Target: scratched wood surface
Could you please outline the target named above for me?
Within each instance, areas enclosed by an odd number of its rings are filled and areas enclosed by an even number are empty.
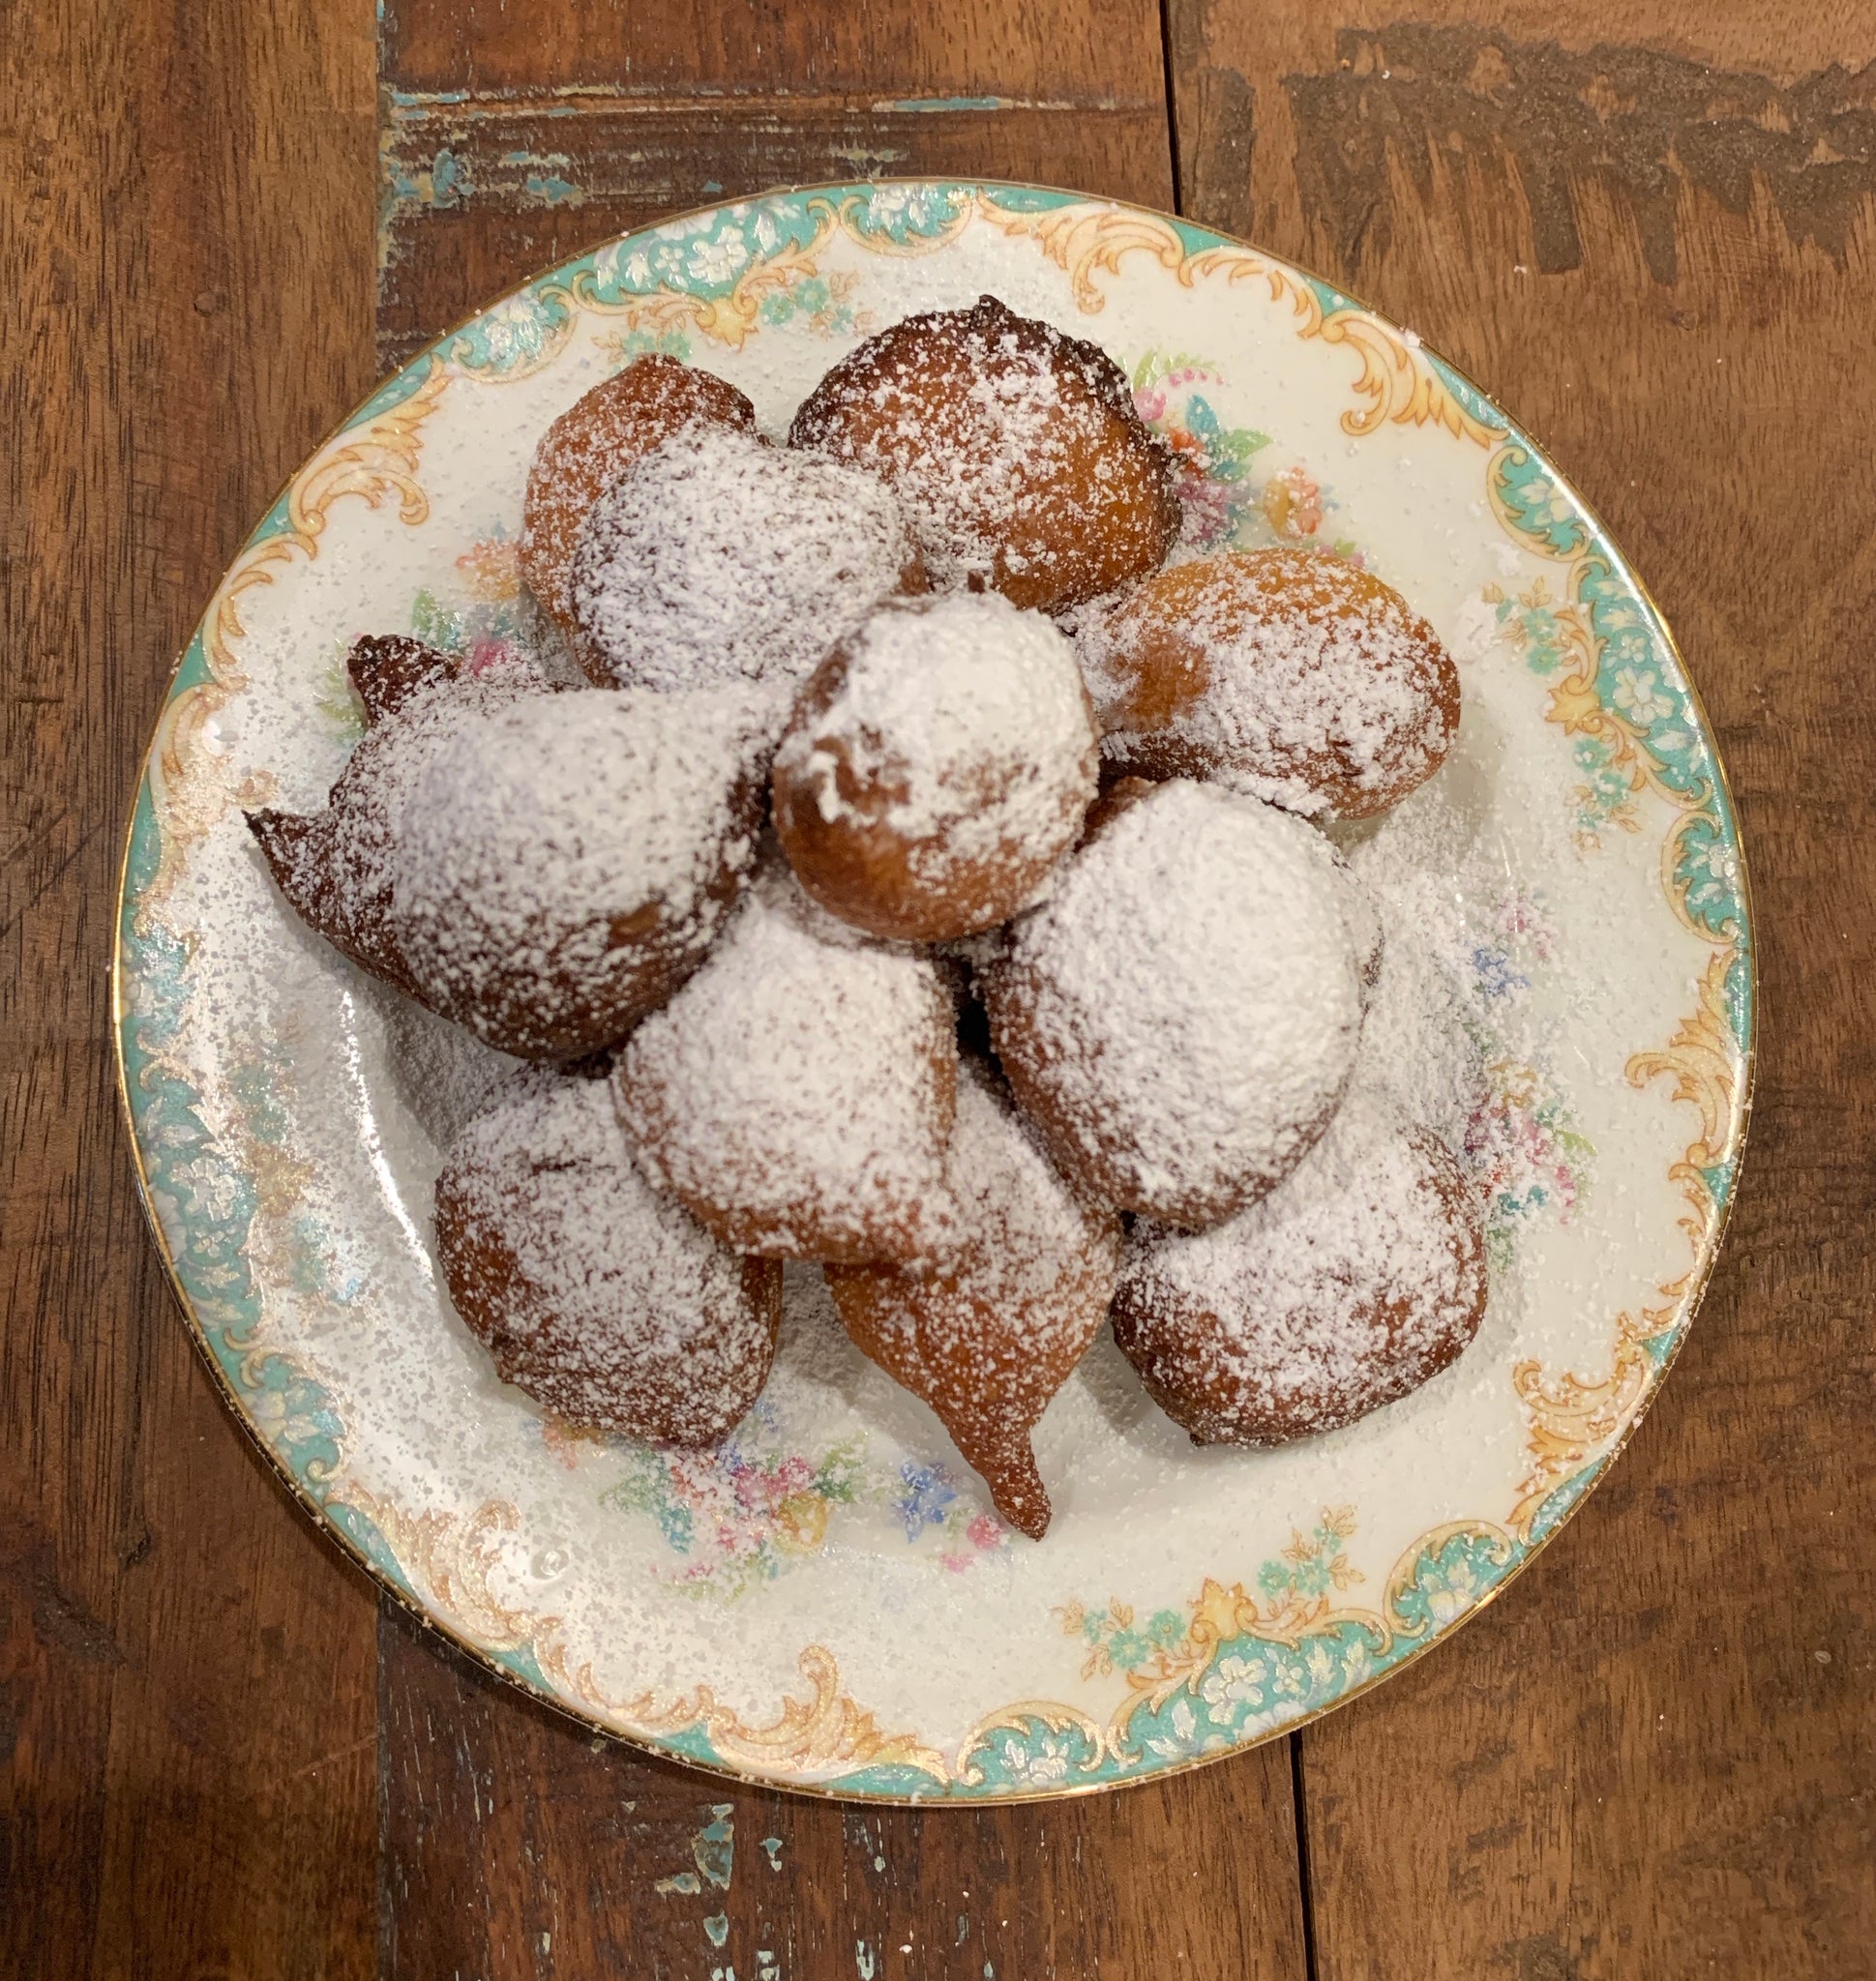
[[[853,9],[826,0],[756,8],[722,0],[685,10],[620,10],[608,0],[557,0],[525,10],[408,0],[389,15],[383,45],[386,182],[379,318],[382,357],[394,364],[458,316],[556,257],[662,215],[780,183],[805,184],[897,172],[997,176],[1096,189],[1168,206],[1174,187],[1157,0],[967,0],[967,4]]]
[[[6,691],[0,754],[0,1753],[7,1776],[0,1843],[0,1972],[10,1975],[354,1977],[371,1972],[377,1909],[373,1607],[353,1577],[283,1499],[224,1415],[179,1322],[137,1207],[113,1082],[105,980],[115,872],[132,786],[171,661],[224,565],[293,465],[371,379],[373,52],[366,13],[194,0],[175,8],[77,5],[9,10],[4,30],[4,241]]]
[[[1,1972],[59,1976],[1510,1976],[1516,1981],[1865,1972],[1876,1929],[1876,1757],[1870,1749],[1872,1274],[1876,1093],[1870,971],[1876,486],[1866,348],[1876,310],[1876,23],[1865,5],[1587,1],[1568,16],[1539,0],[1406,0],[1368,12],[1278,0],[997,0],[860,11],[826,0],[630,11],[604,0],[370,2],[66,4],[10,14],[5,41],[7,719],[0,739],[0,1243],[9,1309],[0,1344]],[[1725,1260],[1675,1376],[1610,1479],[1535,1566],[1448,1646],[1295,1739],[1153,1788],[1034,1811],[878,1812],[744,1790],[593,1740],[457,1659],[339,1563],[253,1461],[193,1357],[139,1224],[110,1082],[103,968],[124,808],[170,658],[222,567],[286,471],[386,362],[537,265],[651,215],[781,180],[928,168],[1031,178],[1172,204],[1304,260],[1411,324],[1487,385],[1543,439],[1633,552],[1680,634],[1731,763],[1755,869],[1767,1019],[1752,1149]]]
[[[1601,1490],[1536,1564],[1453,1643],[1301,1737],[1315,1966],[1322,1976],[1504,1974],[1526,1981],[1704,1974],[1833,1976],[1869,1971],[1876,1912],[1876,1719],[1872,1719],[1872,1268],[1867,1226],[1876,1198],[1876,1068],[1870,993],[1876,867],[1868,852],[1876,727],[1864,683],[1876,649],[1876,418],[1861,379],[1876,309],[1876,17],[1866,6],[1525,5],[1480,0],[1357,11],[1309,0],[1176,0],[1172,17],[1183,196],[1408,322],[1514,409],[1602,513],[1658,595],[1714,719],[1742,813],[1762,939],[1763,1053],[1742,1191],[1717,1279],[1662,1397]],[[1249,145],[1217,105],[1251,106]]]
[[[389,1894],[383,1973],[400,1977],[640,1974],[686,1981],[733,1972],[747,1981],[873,1981],[873,1977],[1081,1977],[1306,1975],[1286,1754],[1128,1792],[1040,1808],[906,1812],[746,1789],[605,1743],[492,1681],[387,1605],[379,1633],[383,1875]]]
[[[381,1634],[386,1871],[398,1899],[389,1970],[399,1976],[603,1972],[631,1954],[659,1975],[899,1975],[1302,1977],[1307,1970],[1291,1761],[1283,1745],[1150,1789],[1049,1811],[873,1812],[725,1788],[589,1739],[522,1706],[388,1613]],[[671,210],[773,185],[881,171],[963,171],[1077,185],[1167,206],[1174,187],[1158,12],[1138,0],[967,4],[926,14],[792,6],[756,26],[745,10],[717,5],[674,24],[573,2],[534,11],[522,35],[504,14],[404,0],[383,51],[397,203],[383,230],[379,325],[387,364],[561,251]],[[719,1808],[736,1838],[729,1884],[673,1889]],[[491,1802],[482,1782],[535,1786]]]

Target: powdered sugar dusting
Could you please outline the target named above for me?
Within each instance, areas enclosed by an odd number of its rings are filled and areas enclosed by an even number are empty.
[[[1108,1287],[1092,1304],[1104,1310],[1119,1257],[1117,1219],[1080,1200],[1054,1168],[1030,1130],[978,1064],[967,1060],[960,1069],[956,1121],[946,1169],[957,1200],[965,1252],[959,1283],[980,1298],[993,1297],[1032,1353],[1047,1357],[1068,1345],[1079,1354],[1091,1333],[1076,1310],[1088,1285]]]
[[[497,1235],[517,1271],[502,1281],[501,1329],[492,1345],[504,1375],[573,1421],[640,1432],[648,1390],[678,1439],[690,1442],[729,1427],[760,1388],[772,1354],[779,1291],[769,1313],[749,1297],[744,1261],[706,1232],[675,1200],[653,1189],[635,1168],[606,1082],[535,1068],[508,1084],[452,1148],[441,1186],[471,1231]]]
[[[387,990],[377,996],[385,1029],[389,1074],[398,1092],[436,1148],[446,1150],[525,1067],[525,1062],[483,1045],[476,1037],[414,1000]]]
[[[1504,884],[1460,798],[1456,765],[1408,798],[1348,851],[1351,878],[1376,904],[1388,930],[1360,1050],[1356,1084],[1385,1094],[1401,1116],[1423,1124],[1455,1149],[1461,1148],[1484,1089],[1484,1070],[1474,1031],[1483,1013],[1472,977],[1482,902]]]
[[[238,1401],[315,1499],[336,1449],[350,1498],[372,1507],[417,1599],[501,1656],[503,1613],[551,1620],[540,1666],[592,1720],[642,1732],[630,1702],[710,1699],[724,1711],[659,1738],[739,1768],[721,1729],[772,1727],[790,1701],[848,1697],[882,1730],[943,1755],[931,1794],[1050,1792],[1199,1758],[1338,1699],[1466,1613],[1529,1550],[1489,1545],[1464,1521],[1541,1539],[1620,1439],[1552,1468],[1568,1485],[1536,1498],[1529,1442],[1545,1396],[1511,1371],[1540,1363],[1544,1395],[1625,1362],[1616,1316],[1661,1310],[1664,1326],[1640,1370],[1651,1392],[1712,1255],[1714,1218],[1689,1243],[1677,1166],[1703,1123],[1667,1076],[1630,1086],[1633,1055],[1666,1052],[1706,985],[1730,1021],[1711,1028],[1722,1154],[1734,1150],[1744,1109],[1749,977],[1731,819],[1720,804],[1711,865],[1661,866],[1683,812],[1645,790],[1593,853],[1571,845],[1582,768],[1549,711],[1568,606],[1635,614],[1660,695],[1686,686],[1622,558],[1534,448],[1514,492],[1608,564],[1592,602],[1555,598],[1557,575],[1488,487],[1505,452],[1400,429],[1341,453],[1347,355],[1297,342],[1288,302],[1217,278],[1189,284],[1148,252],[1090,272],[1107,307],[1089,316],[1035,235],[1121,243],[1141,230],[1124,212],[905,184],[758,202],[620,244],[506,305],[460,340],[447,391],[385,397],[299,479],[297,508],[340,492],[315,558],[275,558],[224,634],[244,685],[205,729],[173,705],[139,802],[119,947],[121,1047],[152,1203],[231,1375],[254,1380]],[[823,1300],[810,1378],[780,1370],[721,1457],[674,1462],[611,1438],[575,1437],[511,1387],[444,1300],[421,1238],[441,1147],[407,1107],[370,989],[277,901],[225,795],[276,779],[284,803],[317,807],[346,750],[335,663],[360,627],[420,625],[484,662],[532,602],[509,599],[521,480],[546,420],[648,336],[643,304],[711,310],[726,283],[766,266],[782,284],[737,349],[692,333],[696,354],[752,392],[772,433],[839,351],[907,310],[967,301],[986,285],[1144,361],[1202,350],[1218,361],[1193,390],[1167,394],[1166,425],[1260,541],[1266,486],[1333,471],[1342,527],[1451,636],[1481,613],[1494,644],[1460,661],[1471,704],[1461,747],[1425,793],[1454,784],[1487,852],[1484,887],[1439,865],[1443,841],[1408,835],[1430,882],[1464,896],[1434,931],[1491,1020],[1474,1045],[1493,1066],[1503,1042],[1595,1144],[1580,1203],[1534,1208],[1492,1257],[1492,1314],[1459,1367],[1355,1428],[1270,1452],[1194,1449],[1100,1337],[1034,1434],[1057,1514],[1047,1547],[1011,1543],[930,1411],[847,1344]],[[1282,1632],[1330,1605],[1388,1611],[1396,1563],[1403,1615],[1425,1623],[1390,1647],[1331,1620],[1290,1646],[1219,1643],[1193,1686],[1142,1708],[1123,1743],[998,1720],[1009,1700],[1054,1699],[1098,1730],[1217,1607],[1206,1581],[1240,1579]],[[1402,971],[1421,959],[1414,891],[1386,879],[1387,980],[1351,1079],[1386,1044],[1406,1084],[1437,1089],[1465,1006],[1395,1004]],[[420,417],[428,517],[335,486],[335,456],[402,434]],[[773,1767],[788,1782],[862,1793],[905,1776],[795,1747]],[[1499,941],[1507,890],[1537,902],[1552,948]],[[1682,920],[1682,895],[1740,917],[1737,950]],[[1711,738],[1689,712],[1676,760],[1712,779]],[[561,306],[569,283],[639,319]],[[478,1599],[463,1610],[459,1547],[468,1545]],[[798,1668],[806,1644],[826,1647],[833,1667]]]
[[[267,843],[284,892],[325,936],[367,966],[402,978],[405,964],[391,923],[394,888],[405,847],[404,819],[408,799],[437,753],[463,728],[542,691],[542,685],[524,665],[511,664],[471,678],[447,678],[419,689],[369,728],[352,751],[325,813],[311,815],[302,828],[267,832]]]
[[[985,297],[971,310],[908,318],[862,346],[826,376],[798,411],[789,435],[793,448],[822,448],[870,467],[889,481],[906,504],[935,586],[993,583],[1023,604],[1054,608],[1098,593],[1159,563],[1177,531],[1170,457],[1135,416],[1126,380],[1106,353]]]
[[[960,1241],[954,1256],[931,1273],[866,1266],[829,1269],[835,1302],[855,1342],[900,1382],[933,1405],[964,1455],[986,1477],[1002,1517],[1038,1539],[1049,1524],[1049,1503],[1027,1435],[1102,1326],[1114,1289],[1119,1251],[1119,1220],[1074,1198],[981,1064],[963,1064],[948,1168],[959,1203]]]
[[[563,626],[572,626],[570,577],[580,527],[593,502],[632,460],[676,431],[704,423],[754,430],[754,409],[744,395],[714,374],[664,355],[646,355],[590,390],[556,419],[537,447],[527,485],[521,552],[522,570],[545,610]]]
[[[1352,816],[1384,806],[1426,778],[1444,757],[1456,726],[1457,699],[1430,631],[1391,590],[1305,553],[1279,550],[1179,564],[1109,613],[1084,615],[1079,647],[1091,693],[1109,726],[1103,751],[1113,763],[1149,775],[1198,775],[1308,816]],[[1147,716],[1153,691],[1141,675],[1172,669],[1186,674],[1193,689]],[[1350,584],[1359,584],[1358,609],[1351,609]]]
[[[749,792],[754,782],[752,715],[745,695],[700,695],[675,700],[646,692],[544,696],[457,726],[428,759],[404,812],[407,857],[398,875],[394,918],[413,973],[439,1007],[509,1050],[528,1050],[591,1019],[602,1036],[559,1045],[562,1057],[608,1043],[638,1016],[636,984],[648,967],[670,970],[700,955],[718,927],[736,876],[753,863]]]
[[[1149,1376],[1181,1349],[1204,1368],[1212,1402],[1200,1412],[1206,1434],[1262,1441],[1333,1428],[1418,1386],[1471,1338],[1483,1305],[1484,1263],[1475,1207],[1456,1225],[1453,1203],[1470,1204],[1471,1192],[1450,1153],[1426,1131],[1409,1128],[1384,1103],[1357,1091],[1349,1096],[1327,1133],[1284,1184],[1237,1217],[1200,1234],[1183,1233],[1143,1221],[1131,1236],[1122,1275],[1123,1300],[1140,1335],[1132,1349]]]
[[[960,872],[998,858],[1047,863],[1070,845],[1095,790],[1099,746],[1072,648],[1046,617],[1018,609],[998,594],[960,594],[881,607],[853,638],[839,691],[812,722],[795,727],[779,752],[777,769],[802,784],[824,821],[885,829],[909,845],[912,872],[935,890],[951,886]]]
[[[1364,993],[1372,993],[1378,985],[1386,951],[1386,922],[1382,903],[1371,885],[1355,872],[1346,858],[1338,854],[1336,868],[1340,879],[1345,921]],[[1372,997],[1364,997],[1364,1008],[1372,1004]]]
[[[980,338],[961,386],[958,428],[949,435],[908,411],[898,411],[878,453],[890,462],[892,475],[917,519],[920,544],[937,582],[946,585],[992,577],[1005,531],[1035,469],[1058,463],[1068,452],[1073,429],[1099,428],[1098,412],[1083,395],[1068,395],[1047,352],[1025,352],[1008,337],[994,344]],[[870,402],[881,411],[892,405],[892,386],[882,382],[870,388]],[[1020,549],[1005,553],[1004,562],[1018,577],[1026,573],[1030,559]],[[984,362],[993,351],[1004,362],[993,370]]]
[[[893,492],[873,477],[837,461],[779,450],[734,429],[696,426],[632,463],[597,502],[582,526],[574,558],[571,589],[577,618],[588,644],[617,682],[669,693],[733,682],[799,679],[856,629],[880,599],[903,588],[917,555]]]
[[[863,938],[812,904],[786,872],[763,874],[703,968],[631,1038],[620,1067],[622,1110],[649,1172],[742,1247],[779,1256],[856,1259],[918,1257],[942,1238],[950,1219],[942,1158],[954,1107],[955,1052],[950,1001],[931,961],[909,950]]]
[[[1180,781],[1159,786],[1109,822],[1064,870],[1051,898],[1011,931],[1008,954],[988,975],[993,1035],[1026,1107],[1036,1090],[1084,1161],[1091,1155],[1117,1202],[1202,1223],[1224,1214],[1286,1173],[1321,1130],[1346,1079],[1355,1049],[1361,1000],[1334,852],[1313,830],[1282,813],[1216,788]]]

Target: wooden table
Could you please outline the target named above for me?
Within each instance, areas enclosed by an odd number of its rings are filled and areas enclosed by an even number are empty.
[[[5,964],[0,976],[4,1477],[0,1967],[26,1976],[286,1977],[1849,1977],[1876,1969],[1873,1211],[1876,695],[1876,15],[1865,3],[1386,0],[51,0],[7,12]],[[1425,334],[1543,436],[1656,588],[1719,727],[1756,871],[1765,1014],[1753,1144],[1725,1258],[1672,1382],[1610,1480],[1539,1562],[1451,1644],[1303,1733],[1164,1784],[1057,1807],[897,1813],[743,1791],[594,1740],[490,1682],[377,1599],[289,1504],[223,1410],[175,1314],[133,1194],[104,1020],[111,888],[134,774],[172,657],[226,560],[283,476],[386,364],[519,276],[631,222],[764,184],[925,169],[1041,180],[1174,206],[1305,261]],[[725,1803],[740,1843],[728,1890],[659,1891]]]

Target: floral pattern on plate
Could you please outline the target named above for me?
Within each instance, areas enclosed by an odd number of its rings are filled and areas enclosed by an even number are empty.
[[[313,1512],[389,1586],[491,1665],[597,1725],[703,1765],[857,1797],[1048,1795],[1181,1766],[1295,1726],[1435,1643],[1541,1548],[1619,1450],[1683,1336],[1719,1241],[1746,1119],[1754,1021],[1751,927],[1738,829],[1712,737],[1660,615],[1593,516],[1498,408],[1435,354],[1325,281],[1181,220],[1042,189],[925,180],[772,193],[668,222],[550,271],[437,342],[384,385],[320,448],[263,519],[224,577],[175,673],[138,789],[126,852],[113,979],[122,1084],[141,1180],[188,1319],[238,1414]],[[581,379],[657,348],[713,367],[760,396],[766,425],[782,421],[831,355],[903,312],[995,288],[1099,340],[1126,366],[1143,412],[1177,450],[1200,545],[1294,542],[1371,561],[1433,589],[1499,754],[1470,767],[1508,872],[1504,889],[1470,905],[1469,1007],[1488,1076],[1465,1149],[1494,1198],[1494,1270],[1509,1271],[1540,1230],[1550,1266],[1464,1383],[1396,1406],[1439,1413],[1473,1468],[1455,1521],[1424,1501],[1389,1414],[1289,1454],[1213,1455],[1202,1471],[1091,1387],[1076,1405],[1119,1474],[1188,1495],[1150,1501],[1150,1488],[1077,1481],[1042,1549],[1003,1533],[954,1458],[928,1431],[862,1421],[838,1384],[819,1416],[787,1424],[759,1410],[731,1445],[705,1461],[610,1447],[573,1452],[469,1353],[429,1280],[424,1202],[436,1153],[412,1127],[357,985],[268,906],[238,813],[329,781],[334,754],[356,733],[342,657],[359,626],[398,622],[483,660],[528,636],[513,547],[521,481],[469,527],[450,501],[472,486],[481,504],[493,437],[519,461]],[[640,1674],[632,1647],[654,1636],[669,1655],[666,1681]],[[1554,1261],[1594,1258],[1588,1302]],[[1282,1504],[1325,1508],[1286,1541]]]

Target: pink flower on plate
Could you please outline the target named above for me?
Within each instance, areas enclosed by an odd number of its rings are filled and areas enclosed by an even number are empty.
[[[1002,1545],[1005,1538],[1005,1530],[999,1521],[992,1513],[984,1512],[974,1517],[966,1529],[968,1538],[979,1549],[988,1551]]]
[[[1201,473],[1189,471],[1181,476],[1176,492],[1185,512],[1184,534],[1192,540],[1208,546],[1229,534],[1233,522],[1231,491],[1227,486]]]
[[[472,677],[479,677],[491,671],[520,665],[521,656],[512,641],[495,636],[478,635],[471,640],[468,653],[468,669]]]

